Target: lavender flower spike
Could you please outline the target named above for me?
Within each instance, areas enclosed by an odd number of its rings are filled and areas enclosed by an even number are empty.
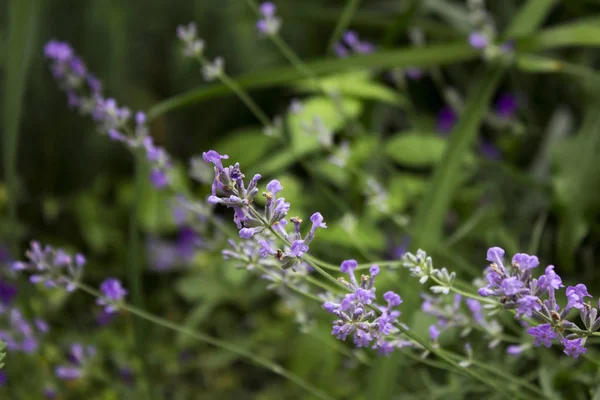
[[[257,21],[257,28],[262,35],[268,36],[272,36],[276,35],[279,31],[282,23],[280,18],[276,16],[276,7],[273,3],[269,2],[265,2],[260,5],[259,10],[260,14],[263,15],[261,19]]]
[[[127,291],[122,287],[121,282],[117,279],[112,278],[108,278],[101,283],[100,289],[104,297],[97,299],[97,304],[100,305],[105,306],[105,311],[108,313],[112,313],[117,312],[118,308],[115,303],[121,302],[124,298],[127,293]]]

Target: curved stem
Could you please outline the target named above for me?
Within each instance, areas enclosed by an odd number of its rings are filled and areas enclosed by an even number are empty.
[[[288,371],[279,365],[266,358],[262,357],[234,344],[182,326],[133,306],[121,302],[117,307],[138,317],[163,327],[194,338],[212,345],[240,355],[260,366],[295,383],[312,395],[323,400],[333,400],[333,398],[324,392],[308,383],[298,376]],[[80,289],[95,297],[102,297],[101,293],[87,285],[82,283],[75,283]]]

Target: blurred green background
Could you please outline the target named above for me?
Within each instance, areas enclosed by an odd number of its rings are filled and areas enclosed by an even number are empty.
[[[50,39],[67,40],[104,83],[106,95],[136,110],[145,110],[168,98],[196,88],[215,88],[200,92],[201,98],[156,117],[150,132],[175,158],[178,170],[186,172],[190,157],[212,148],[241,163],[247,177],[257,173],[281,180],[294,214],[306,217],[319,210],[330,226],[310,248],[333,265],[351,257],[364,261],[391,259],[407,235],[432,254],[438,267],[447,266],[469,281],[482,273],[486,247],[499,244],[509,252],[535,252],[545,264],[554,263],[566,282],[585,282],[592,293],[599,293],[600,221],[600,128],[598,90],[600,2],[589,0],[551,1],[487,1],[487,8],[499,32],[516,23],[517,54],[542,56],[564,63],[559,69],[532,58],[509,68],[497,85],[486,86],[485,64],[477,55],[457,62],[432,50],[424,77],[418,80],[395,79],[403,73],[386,54],[401,58],[402,50],[413,47],[415,35],[422,35],[428,44],[466,46],[471,27],[465,2],[444,0],[362,1],[349,26],[379,48],[368,68],[330,67],[344,87],[353,116],[368,129],[366,134],[350,134],[337,122],[337,142],[349,139],[353,153],[345,170],[327,165],[328,152],[318,149],[297,153],[264,136],[254,116],[222,86],[203,82],[199,66],[183,57],[175,32],[177,25],[196,21],[209,58],[224,56],[228,75],[241,76],[245,86],[264,86],[251,91],[253,99],[272,117],[286,113],[292,98],[301,98],[324,118],[334,112],[325,98],[299,87],[287,77],[295,71],[271,43],[257,36],[254,15],[243,0],[145,1],[0,0],[0,19],[1,117],[4,183],[0,191],[0,235],[16,255],[31,238],[84,252],[89,260],[85,280],[95,286],[109,274],[127,281],[131,257],[142,259],[145,309],[233,342],[279,363],[337,398],[476,398],[481,387],[457,375],[433,369],[402,352],[380,360],[367,350],[349,355],[351,348],[329,336],[330,319],[313,303],[306,310],[316,324],[305,333],[294,320],[298,310],[282,302],[257,276],[221,261],[222,235],[207,223],[200,227],[205,243],[189,266],[163,272],[152,271],[152,240],[174,241],[178,233],[168,207],[171,194],[158,194],[146,183],[136,209],[140,246],[131,248],[130,207],[134,197],[133,157],[117,143],[97,134],[92,122],[69,110],[43,59],[43,44]],[[74,339],[96,344],[102,356],[92,379],[61,387],[61,398],[140,398],[140,365],[132,340],[120,340],[131,333],[131,315],[124,316],[106,328],[98,328],[90,299],[78,292],[71,298],[29,290],[34,310],[48,318],[53,330],[40,356],[7,356],[8,383],[0,392],[11,399],[36,398],[51,377],[52,366]],[[304,393],[285,379],[248,363],[226,351],[190,341],[144,323],[145,369],[157,398],[179,399],[198,398],[303,398]],[[333,57],[327,43],[347,3],[343,1],[283,0],[276,2],[283,21],[282,37],[310,66]],[[565,398],[584,398],[597,381],[596,370],[589,366],[580,376],[570,375],[572,361],[551,352],[535,353],[523,359],[506,361],[502,349],[495,349],[484,360],[520,374],[533,370],[547,392]],[[424,335],[430,321],[419,312],[418,283],[403,271],[389,271],[382,279],[381,293],[393,287],[404,297],[403,319]],[[466,103],[462,115],[473,120],[473,129],[462,126],[449,137],[435,132],[437,114],[447,103],[449,87]],[[477,145],[457,146],[455,139],[471,130],[498,149],[501,159],[485,158]],[[493,116],[493,104],[506,92],[518,100],[517,112],[508,122]],[[366,187],[370,177],[387,189],[389,210],[381,213]],[[459,146],[458,165],[453,176],[442,175]],[[490,112],[475,99],[490,87]],[[457,332],[445,345],[461,350],[463,344]],[[527,3],[540,6],[521,20],[517,18]],[[136,371],[133,385],[119,373],[128,367]],[[202,199],[210,190],[184,180]],[[10,175],[11,156],[19,179],[11,184]],[[567,29],[543,36],[556,25]],[[485,342],[475,339],[474,347],[485,349]],[[217,209],[229,223],[230,212]],[[579,378],[579,390],[568,386]],[[14,204],[18,223],[10,215]],[[16,140],[18,152],[10,151]]]

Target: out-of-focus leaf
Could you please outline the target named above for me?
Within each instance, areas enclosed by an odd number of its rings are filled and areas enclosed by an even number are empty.
[[[447,146],[447,140],[437,135],[427,133],[423,134],[414,132],[398,133],[388,140],[385,146],[386,155],[393,160],[404,165],[414,167],[424,167],[436,164],[440,162]]]
[[[353,242],[360,243],[363,248],[369,250],[381,250],[385,244],[385,237],[381,230],[375,228],[367,219],[363,220],[342,219],[328,225],[328,229],[319,231],[319,241],[327,242],[348,247],[354,247]]]
[[[559,228],[558,255],[562,267],[569,269],[573,267],[574,252],[588,232],[591,221],[597,213],[597,207],[600,203],[600,163],[598,156],[600,149],[600,118],[597,113],[597,106],[591,106],[587,113],[582,127],[578,135],[555,144],[554,153],[554,162],[556,173],[553,178],[553,186],[561,222]]]
[[[235,162],[239,162],[243,169],[254,165],[262,159],[263,159],[276,142],[270,137],[264,134],[261,130],[251,129],[245,129],[234,132],[215,144],[214,147],[219,153],[229,155],[231,160],[235,160]]]
[[[356,118],[360,113],[362,108],[360,102],[354,99],[346,98],[342,98],[339,104],[335,104],[333,100],[323,97],[314,97],[305,101],[301,112],[289,114],[288,121],[291,138],[292,151],[298,157],[319,149],[321,147],[318,141],[316,133],[309,132],[305,129],[305,125],[311,126],[316,119],[319,119],[324,128],[334,132],[343,127],[344,119],[338,108],[340,107],[346,117],[350,119]]]
[[[444,153],[443,160],[437,167],[424,200],[418,209],[414,224],[414,246],[427,248],[438,243],[441,236],[444,219],[452,201],[455,191],[460,183],[461,169],[465,166],[461,164],[478,131],[479,126],[488,110],[490,102],[504,72],[499,67],[493,67],[485,71],[478,85],[474,87],[467,100],[465,109],[458,123],[451,133],[449,145]]]
[[[411,201],[425,192],[427,185],[427,181],[423,178],[419,176],[418,176],[405,173],[396,175],[388,182],[389,192],[389,201],[390,211],[395,212],[402,212],[409,205]]]
[[[372,79],[372,74],[368,71],[364,71],[358,70],[326,77],[319,79],[320,88],[316,88],[312,81],[302,81],[294,85],[298,89],[304,92],[318,92],[321,87],[329,93],[334,92],[349,97],[354,97],[365,100],[373,100],[400,106],[405,106],[408,102],[406,98],[397,92]]]

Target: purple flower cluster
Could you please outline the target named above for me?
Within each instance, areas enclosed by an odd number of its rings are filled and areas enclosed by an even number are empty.
[[[266,36],[271,36],[275,35],[279,32],[282,23],[280,18],[276,14],[276,7],[273,3],[269,2],[265,2],[260,5],[259,10],[262,18],[257,21],[257,28],[260,33]]]
[[[260,252],[262,257],[272,256],[277,260],[282,261],[282,269],[293,268],[295,271],[302,262],[301,258],[309,249],[309,245],[314,238],[318,228],[327,228],[322,216],[319,212],[315,212],[310,218],[312,225],[310,230],[303,238],[299,228],[303,220],[295,216],[290,219],[294,226],[294,232],[290,237],[285,229],[287,222],[284,218],[273,224],[273,228],[285,238],[290,240],[291,244],[288,250],[284,251],[280,249],[273,249],[268,241],[259,239],[258,244],[262,247]]]
[[[374,46],[370,43],[366,41],[361,41],[357,33],[353,31],[346,31],[342,37],[342,41],[335,44],[334,47],[335,54],[339,57],[348,57],[351,53],[362,54],[366,54],[371,53],[375,50]]]
[[[110,314],[115,313],[118,309],[118,303],[122,301],[128,292],[122,287],[120,280],[113,278],[107,278],[101,283],[100,287],[103,297],[97,299],[97,304],[103,306],[106,313]]]
[[[277,194],[284,189],[278,180],[273,180],[269,182],[263,195],[267,199],[262,215],[251,206],[259,191],[257,185],[261,175],[257,174],[250,181],[246,187],[244,181],[244,174],[240,171],[239,163],[225,168],[222,163],[222,159],[228,159],[228,155],[221,155],[212,149],[211,151],[203,153],[204,160],[215,165],[215,177],[212,187],[212,192],[207,201],[212,204],[220,204],[234,209],[234,221],[238,227],[241,238],[248,239],[270,228],[286,240],[291,241],[289,250],[272,249],[267,241],[263,240],[257,241],[261,246],[261,254],[264,258],[271,254],[276,259],[283,262],[283,268],[295,268],[301,262],[301,258],[308,250],[318,228],[323,228],[327,227],[321,214],[317,212],[311,216],[312,228],[303,238],[300,231],[301,219],[297,217],[289,218],[294,226],[294,233],[290,235],[286,232],[287,219],[285,219],[290,208],[290,203],[283,198],[278,198]]]
[[[0,314],[0,338],[6,343],[8,351],[14,352],[19,351],[31,354],[38,350],[40,338],[49,331],[49,326],[44,320],[37,318],[32,323],[28,321],[23,317],[21,312],[15,307]]]
[[[70,255],[61,249],[55,249],[48,245],[43,248],[38,242],[33,241],[30,248],[26,253],[26,257],[30,260],[27,262],[17,261],[12,264],[11,268],[15,271],[25,271],[32,272],[29,278],[32,283],[43,283],[45,287],[50,288],[60,287],[65,288],[69,293],[76,289],[76,283],[81,276],[86,260],[82,254]]]
[[[150,177],[152,184],[158,188],[164,187],[169,183],[167,172],[171,166],[171,162],[165,150],[155,145],[148,131],[146,116],[143,112],[137,112],[134,117],[135,125],[133,129],[129,126],[133,114],[128,107],[119,107],[115,99],[103,97],[101,82],[94,75],[89,73],[84,63],[75,53],[68,43],[51,40],[46,45],[44,49],[45,57],[51,61],[51,69],[61,88],[67,93],[69,106],[78,108],[84,114],[89,114],[98,125],[101,133],[107,134],[111,139],[124,143],[133,150],[143,149],[147,159],[152,165]],[[132,129],[134,133],[128,134]]]
[[[564,287],[561,277],[554,271],[554,266],[550,265],[546,268],[544,274],[537,278],[532,278],[532,270],[539,266],[539,261],[536,256],[520,253],[513,256],[511,265],[507,268],[504,264],[504,250],[498,247],[488,249],[487,258],[491,265],[486,269],[486,278],[488,285],[478,290],[479,294],[486,297],[491,296],[499,298],[500,302],[506,309],[516,309],[516,319],[532,318],[545,323],[528,329],[527,333],[535,337],[534,345],[550,347],[553,340],[563,344],[565,353],[576,358],[588,350],[584,348],[587,333],[594,332],[600,329],[600,318],[597,318],[597,309],[584,302],[585,298],[590,296],[585,285],[581,284],[567,287],[566,294],[568,302],[565,308],[561,309],[556,300],[556,291]],[[573,308],[578,310],[586,330],[580,330],[577,325],[565,319]]]
[[[86,367],[88,366],[96,354],[96,349],[91,346],[85,346],[79,343],[74,343],[71,347],[68,356],[68,364],[59,366],[55,368],[55,375],[62,380],[76,380],[82,378],[85,374]]]
[[[435,342],[442,331],[453,327],[462,328],[461,336],[467,336],[473,327],[477,326],[485,331],[491,339],[489,347],[495,347],[499,342],[498,337],[502,332],[502,326],[495,320],[489,320],[484,316],[482,304],[477,300],[468,298],[464,301],[467,311],[462,307],[463,303],[463,297],[458,294],[448,301],[449,297],[445,296],[433,296],[426,294],[422,294],[423,303],[421,309],[424,313],[433,316],[437,319],[436,323],[430,327],[430,337]]]
[[[380,273],[380,268],[376,265],[370,266],[370,276],[363,275],[359,283],[356,279],[354,272],[358,265],[355,260],[347,260],[342,263],[340,268],[341,272],[348,274],[350,282],[342,281],[352,292],[345,295],[341,302],[325,302],[322,308],[340,318],[333,323],[332,335],[341,340],[346,340],[348,336],[353,336],[354,344],[358,347],[368,347],[379,349],[380,353],[387,355],[397,348],[404,347],[407,342],[394,338],[389,340],[398,330],[394,325],[401,313],[393,308],[403,303],[400,296],[390,290],[382,295],[388,306],[381,306],[374,303],[376,299],[375,277]],[[377,315],[373,308],[378,308],[382,315]]]
[[[169,271],[179,266],[186,266],[191,263],[198,248],[202,246],[204,242],[193,228],[189,226],[183,226],[180,229],[174,242],[155,238],[150,238],[147,243],[147,252],[149,261],[152,269],[156,271]]]

